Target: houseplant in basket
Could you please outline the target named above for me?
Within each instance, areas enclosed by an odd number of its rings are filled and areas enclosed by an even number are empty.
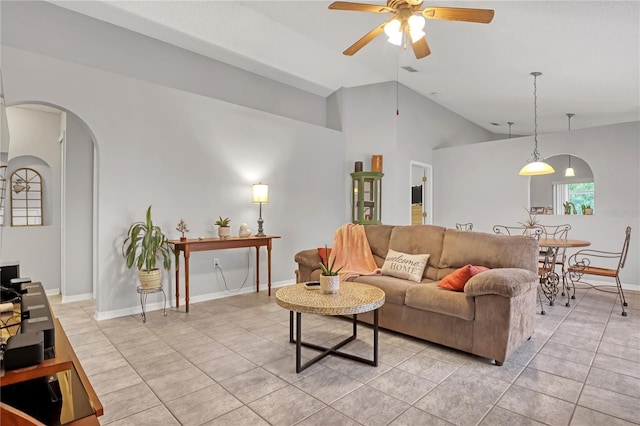
[[[325,246],[325,253],[327,253],[320,263],[321,269],[322,270],[320,278],[320,288],[322,292],[327,294],[336,293],[339,288],[339,277],[338,273],[343,268],[341,267],[334,271],[334,269],[336,258],[331,259],[326,245]]]
[[[230,236],[231,235],[230,220],[228,217],[223,219],[220,215],[219,218],[215,223],[218,227],[218,236],[221,238],[226,238]]]
[[[171,259],[172,251],[170,247],[166,236],[159,226],[153,224],[151,217],[151,206],[149,206],[146,212],[146,220],[143,222],[136,222],[130,226],[122,247],[122,254],[125,259],[128,268],[136,267],[138,271],[138,275],[141,286],[147,288],[160,287],[162,278],[161,270],[155,266],[158,258],[162,258],[164,269],[169,270],[171,263]]]

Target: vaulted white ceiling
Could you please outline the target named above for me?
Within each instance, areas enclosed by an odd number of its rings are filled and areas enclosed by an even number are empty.
[[[567,113],[574,113],[570,128],[574,129],[640,120],[640,1],[425,1],[424,6],[466,7],[495,9],[495,17],[491,24],[428,20],[425,30],[432,54],[417,61],[410,50],[388,44],[383,34],[351,57],[342,55],[343,50],[389,17],[385,14],[328,10],[329,1],[114,1],[95,0],[91,1],[50,1],[56,4],[323,96],[342,88],[395,80],[494,133],[508,133],[508,122],[513,121],[512,134],[533,134],[533,70],[544,73],[538,79],[538,131],[542,133],[568,130]],[[401,67],[413,67],[418,72],[410,73]]]

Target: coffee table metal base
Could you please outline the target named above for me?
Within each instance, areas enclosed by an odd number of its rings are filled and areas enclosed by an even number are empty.
[[[352,335],[344,340],[329,348],[314,344],[302,341],[301,322],[301,313],[296,311],[295,340],[294,337],[294,311],[290,311],[290,343],[296,343],[296,374],[300,372],[329,355],[333,355],[374,366],[378,366],[378,308],[373,311],[374,318],[373,331],[373,359],[369,359],[338,351],[342,347],[357,338],[357,314],[353,314],[353,328]],[[302,365],[302,359],[301,352],[302,346],[321,351],[322,353]]]

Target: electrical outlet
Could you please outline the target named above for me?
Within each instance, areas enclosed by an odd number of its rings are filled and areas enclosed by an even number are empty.
[[[214,258],[214,267],[220,267],[220,263],[219,258]]]

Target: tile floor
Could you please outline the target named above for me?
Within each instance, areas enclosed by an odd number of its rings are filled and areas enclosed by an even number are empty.
[[[569,309],[562,302],[547,308],[547,316],[538,315],[535,333],[502,367],[492,366],[491,361],[383,330],[380,335],[380,365],[376,368],[332,356],[296,375],[294,345],[288,342],[289,313],[263,292],[240,295],[192,305],[189,314],[173,309],[164,318],[161,311],[150,312],[144,325],[139,314],[100,322],[92,320],[95,306],[91,301],[61,304],[52,298],[52,305],[103,404],[105,414],[100,419],[101,424],[120,425],[422,425],[640,425],[640,292],[626,292],[630,316],[623,317],[613,295],[594,290],[578,290],[576,303]],[[340,318],[303,315],[303,338],[322,344],[340,339],[350,332],[350,323]],[[359,340],[349,344],[349,350],[366,357],[371,355],[371,328],[359,330]],[[302,353],[310,357],[314,353],[309,350]]]

